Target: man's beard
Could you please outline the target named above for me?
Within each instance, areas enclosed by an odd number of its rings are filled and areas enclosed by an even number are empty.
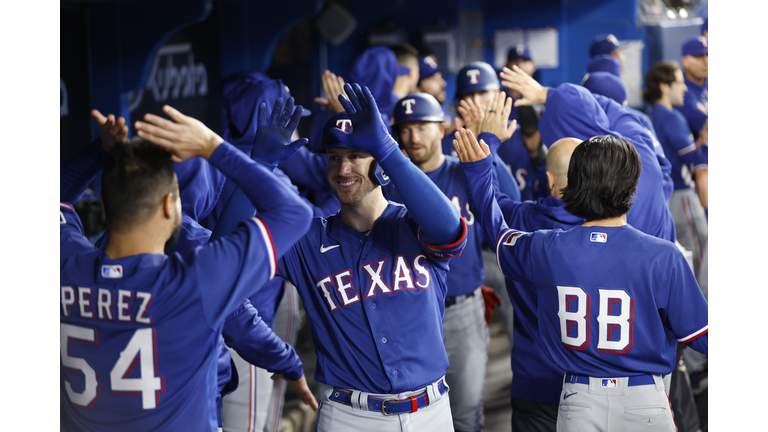
[[[358,187],[355,191],[343,192],[337,189],[337,187],[334,182],[333,192],[342,204],[349,205],[356,204],[360,202],[372,192],[377,187],[368,177],[360,177],[359,181],[360,183]]]
[[[180,233],[182,226],[181,220],[178,224],[169,238],[166,242],[164,248],[165,252],[168,253],[176,244],[180,236]]]

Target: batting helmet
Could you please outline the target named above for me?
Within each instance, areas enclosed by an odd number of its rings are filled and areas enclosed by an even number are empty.
[[[326,153],[328,149],[333,148],[353,148],[336,138],[331,132],[331,130],[337,128],[347,133],[351,133],[353,129],[352,122],[345,110],[331,117],[326,123],[323,129],[322,137],[322,141],[320,146],[316,153]],[[385,175],[380,165],[374,160],[371,165],[369,172],[369,177],[374,184],[379,184],[385,187],[390,181],[389,177]]]
[[[500,90],[500,82],[496,72],[490,64],[483,62],[472,62],[463,67],[457,75],[456,82],[456,97],[458,98],[464,94],[479,91]]]
[[[395,106],[393,126],[412,121],[437,122],[442,122],[445,120],[444,113],[440,104],[432,95],[421,92],[410,94],[399,100]]]

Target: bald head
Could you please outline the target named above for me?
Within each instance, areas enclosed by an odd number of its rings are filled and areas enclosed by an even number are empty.
[[[562,190],[567,184],[567,174],[571,156],[574,150],[583,140],[569,137],[558,140],[550,146],[546,161],[548,182],[551,194],[559,198],[562,197]]]

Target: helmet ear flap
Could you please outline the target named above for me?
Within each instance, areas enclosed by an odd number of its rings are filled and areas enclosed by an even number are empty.
[[[369,169],[369,177],[372,182],[376,185],[386,186],[390,183],[390,179],[384,172],[380,165],[374,160],[371,165]]]

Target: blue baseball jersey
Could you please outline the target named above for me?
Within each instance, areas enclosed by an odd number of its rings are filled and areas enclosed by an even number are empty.
[[[498,154],[505,163],[515,178],[518,184],[522,201],[535,199],[546,196],[549,194],[546,178],[546,165],[534,167],[526,148],[522,140],[522,136],[518,125],[518,129],[510,139],[502,143],[498,149]]]
[[[619,227],[590,227],[578,226],[569,230],[547,230],[530,233],[508,229],[499,238],[496,248],[498,264],[505,275],[535,289],[538,303],[539,333],[546,351],[554,363],[567,372],[600,377],[631,376],[647,373],[661,375],[670,374],[674,367],[677,343],[688,343],[708,332],[708,305],[685,258],[674,244],[643,233],[627,225]]]
[[[708,152],[706,144],[697,148],[692,134],[687,126],[685,119],[681,113],[675,110],[671,110],[658,103],[651,106],[650,115],[662,146],[671,164],[672,170],[671,175],[674,185],[674,189],[690,189],[693,184],[692,175],[698,169],[706,168],[708,164]]]
[[[60,232],[60,260],[61,386],[62,428],[69,430],[111,430],[120,431],[181,429],[215,431],[218,426],[216,401],[218,390],[217,361],[219,357],[221,334],[226,318],[244,299],[258,290],[276,271],[277,257],[302,234],[311,212],[298,198],[284,198],[273,212],[243,221],[231,235],[184,254],[143,254],[113,259],[84,239],[82,225],[75,211],[66,202],[61,205]],[[211,163],[244,185],[268,185],[282,193],[289,192],[274,177],[227,143],[222,143],[210,157]],[[274,205],[272,198],[260,198],[250,186],[247,195],[259,205]]]
[[[467,227],[462,221],[460,240],[448,245],[430,245],[421,239],[419,227],[403,205],[390,202],[369,233],[360,232],[343,223],[340,213],[327,218],[314,218],[309,233],[281,258],[278,273],[297,287],[310,322],[317,359],[316,380],[328,385],[374,393],[398,393],[418,389],[438,380],[447,372],[448,361],[443,342],[442,326],[447,289],[446,280],[450,258],[461,252],[467,240]]]
[[[216,430],[218,423],[216,411],[218,340],[226,315],[269,278],[276,261],[267,228],[258,218],[243,223],[234,235],[208,248],[201,248],[187,255],[138,255],[114,260],[85,241],[79,217],[68,205],[61,205],[61,306],[60,315],[61,331],[62,423],[68,428],[79,430],[149,430],[179,428],[187,430]]]
[[[674,189],[674,183],[671,176],[672,169],[670,161],[667,159],[649,116],[643,112],[629,107],[624,107],[628,112],[634,115],[641,124],[646,130],[652,141],[654,150],[663,176],[663,190],[666,201],[670,198]]]
[[[469,194],[469,184],[457,157],[445,156],[445,161],[439,168],[431,172],[425,173],[449,199],[464,221],[467,226],[467,236],[466,245],[460,256],[455,257],[451,260],[450,271],[447,276],[447,296],[456,296],[469,294],[482,285],[485,277],[483,268],[482,253],[482,231],[473,213],[470,209]],[[381,189],[387,199],[395,202],[403,203],[393,183],[391,183]]]
[[[698,139],[699,133],[708,118],[708,92],[707,88],[684,77],[684,81],[688,89],[684,96],[684,102],[682,106],[673,108],[682,114],[686,121],[690,131],[694,135],[694,140]]]

